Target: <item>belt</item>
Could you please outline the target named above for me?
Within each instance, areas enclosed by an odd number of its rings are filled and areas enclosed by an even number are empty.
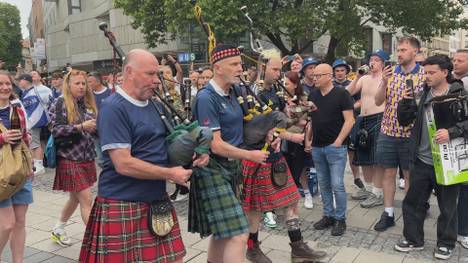
[[[214,159],[220,162],[231,162],[236,161],[236,159],[228,158],[212,153],[209,155]]]

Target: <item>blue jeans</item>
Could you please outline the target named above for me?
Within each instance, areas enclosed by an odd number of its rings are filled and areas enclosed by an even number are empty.
[[[324,147],[312,147],[312,154],[317,172],[318,181],[322,198],[323,206],[323,212],[324,216],[335,218],[337,220],[343,220],[346,218],[347,202],[347,197],[344,184],[344,173],[347,160],[347,150],[346,146],[336,147],[331,145]],[[333,198],[335,198],[336,206],[336,210],[333,203]]]

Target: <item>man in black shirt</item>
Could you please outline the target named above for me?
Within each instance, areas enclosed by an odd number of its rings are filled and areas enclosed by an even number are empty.
[[[309,98],[316,105],[318,109],[311,113],[313,137],[312,142],[312,154],[317,172],[319,185],[321,190],[323,206],[323,218],[314,225],[314,229],[321,230],[332,227],[331,234],[335,236],[342,236],[346,229],[346,214],[347,198],[344,185],[344,172],[347,160],[347,153],[346,142],[348,135],[352,128],[354,123],[353,108],[353,102],[351,97],[346,89],[336,88],[333,85],[333,74],[332,67],[327,64],[320,64],[315,68],[313,76],[316,89],[310,93]],[[334,206],[334,199],[336,203],[336,210]]]

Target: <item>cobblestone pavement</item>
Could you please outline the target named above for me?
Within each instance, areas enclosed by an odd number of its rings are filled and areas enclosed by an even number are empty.
[[[328,257],[322,262],[402,262],[406,263],[425,262],[436,262],[431,254],[435,248],[436,230],[436,218],[438,214],[438,208],[434,196],[430,201],[431,209],[424,226],[426,237],[425,250],[407,254],[394,251],[393,246],[401,237],[402,229],[401,204],[404,194],[402,190],[397,190],[395,203],[396,211],[396,226],[383,233],[376,232],[371,228],[379,218],[383,208],[379,207],[370,209],[362,209],[358,203],[348,198],[347,232],[341,237],[332,237],[329,231],[314,231],[312,224],[321,218],[321,206],[319,197],[314,198],[315,207],[311,210],[304,209],[301,202],[300,208],[301,224],[304,238],[313,246],[327,251]],[[64,249],[50,241],[50,230],[54,225],[64,203],[67,199],[67,195],[51,190],[54,176],[53,170],[48,170],[47,174],[37,177],[34,182],[35,202],[29,208],[27,216],[27,236],[25,258],[25,262],[55,262],[62,263],[75,262],[78,257],[84,229],[78,210],[72,217],[66,229],[73,240],[73,245]],[[278,211],[278,227],[274,229],[263,228],[260,233],[263,251],[275,262],[290,262],[290,258],[287,233],[282,212]],[[183,233],[183,237],[187,250],[186,262],[206,262],[207,239],[200,239],[198,235],[187,233],[187,223],[188,201],[184,201],[175,204]],[[468,262],[468,250],[457,245],[452,258],[446,262]],[[358,190],[352,185],[352,176],[347,170],[346,179],[347,193],[353,193]],[[1,257],[2,262],[11,262],[10,252],[7,248]],[[96,185],[92,190],[96,194]]]

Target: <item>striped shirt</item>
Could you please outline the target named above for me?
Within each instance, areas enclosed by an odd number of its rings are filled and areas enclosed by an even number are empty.
[[[381,132],[388,136],[400,138],[409,138],[413,124],[406,126],[401,126],[397,119],[397,109],[399,102],[403,97],[407,79],[412,79],[416,94],[422,90],[425,79],[425,75],[424,68],[418,64],[417,64],[411,72],[407,74],[404,73],[400,65],[394,67],[393,74],[389,79],[386,91],[385,108],[381,124]]]

